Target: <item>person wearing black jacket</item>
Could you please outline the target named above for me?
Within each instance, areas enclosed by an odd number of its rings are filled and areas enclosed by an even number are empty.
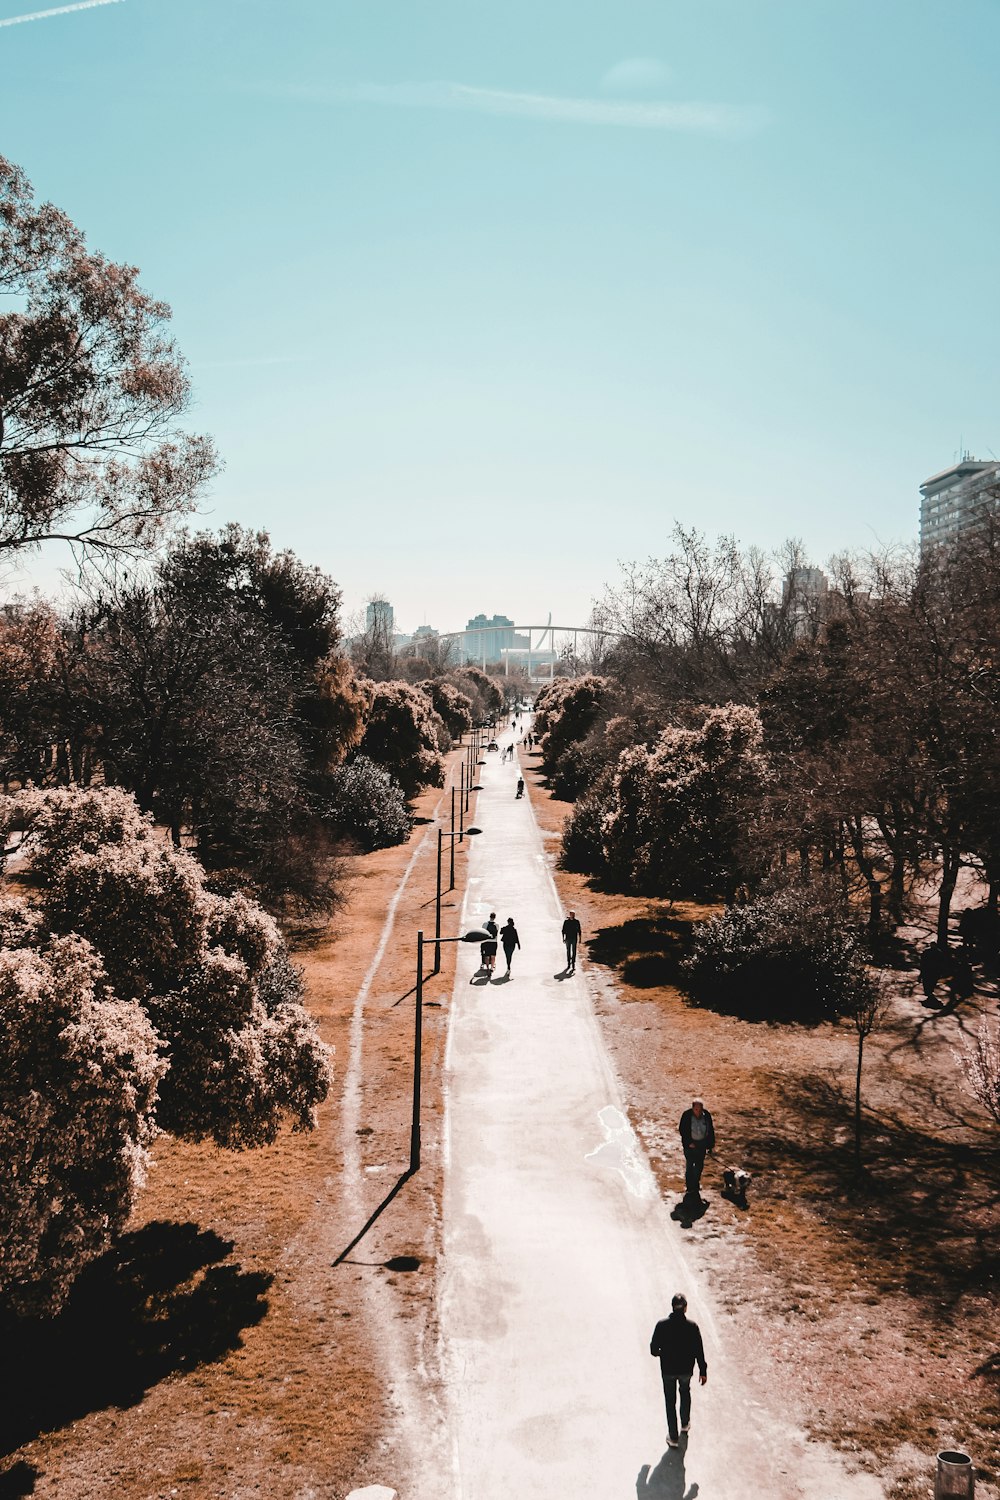
[[[700,1199],[700,1183],[706,1154],[713,1152],[715,1141],[713,1118],[700,1097],[695,1097],[689,1109],[684,1111],[680,1119],[679,1128],[685,1159],[685,1174],[686,1196],[690,1200]]]
[[[702,1386],[707,1382],[707,1367],[700,1327],[686,1317],[687,1301],[682,1293],[673,1295],[671,1316],[656,1323],[650,1345],[650,1355],[659,1358],[668,1425],[668,1445],[676,1448],[679,1444],[677,1409],[678,1389],[680,1398],[680,1431],[689,1432],[691,1417],[691,1382],[696,1362]]]
[[[582,927],[576,916],[575,911],[571,910],[562,925],[562,937],[565,945],[568,971],[575,970],[576,962],[577,945],[582,935]]]
[[[515,948],[520,948],[520,940],[515,926],[513,917],[509,917],[500,932],[500,939],[504,952],[506,963],[506,975],[510,975],[512,958]]]

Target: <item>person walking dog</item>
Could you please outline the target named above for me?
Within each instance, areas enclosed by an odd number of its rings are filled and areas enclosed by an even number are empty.
[[[702,1386],[707,1382],[707,1367],[701,1333],[697,1324],[687,1318],[687,1299],[682,1293],[673,1295],[670,1316],[656,1323],[650,1345],[650,1355],[659,1358],[668,1426],[668,1445],[673,1448],[679,1447],[677,1400],[679,1393],[680,1431],[686,1434],[691,1428],[691,1383],[696,1362]]]
[[[567,969],[571,971],[575,970],[577,946],[582,934],[581,925],[574,911],[570,910],[569,914],[562,924],[562,937],[566,948]]]
[[[700,1097],[695,1097],[690,1108],[684,1111],[679,1121],[679,1131],[685,1158],[685,1197],[689,1200],[700,1200],[700,1183],[706,1155],[714,1150],[715,1134],[712,1117]]]
[[[500,941],[503,948],[506,962],[506,975],[510,976],[512,958],[515,948],[520,948],[520,940],[515,926],[513,917],[509,917],[500,931]]]

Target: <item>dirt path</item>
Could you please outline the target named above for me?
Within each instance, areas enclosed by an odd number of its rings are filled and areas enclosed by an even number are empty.
[[[592,1007],[585,973],[564,977],[559,929],[562,915],[530,804],[513,798],[518,769],[489,756],[476,816],[484,832],[470,856],[466,919],[477,924],[495,909],[501,922],[513,914],[523,942],[510,983],[474,981],[475,955],[463,951],[456,974],[446,1066],[446,1169],[444,1211],[444,1271],[440,1301],[453,1447],[453,1493],[462,1500],[495,1500],[517,1494],[528,1500],[613,1500],[630,1495],[741,1500],[750,1495],[875,1500],[883,1491],[871,1477],[849,1474],[838,1456],[796,1431],[739,1368],[719,1331],[711,1294],[698,1267],[697,1241],[683,1242],[628,1122]],[[653,1324],[676,1289],[684,1288],[706,1338],[711,1379],[695,1395],[693,1432],[678,1450],[664,1451],[662,1398],[647,1344]]]

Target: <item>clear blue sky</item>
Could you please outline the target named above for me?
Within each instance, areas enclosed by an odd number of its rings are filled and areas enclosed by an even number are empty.
[[[915,536],[919,483],[966,447],[981,457],[1000,449],[1000,112],[996,109],[1000,8],[995,0],[449,0],[94,0],[70,13],[0,27],[0,148],[110,256],[140,265],[147,288],[170,302],[196,387],[195,426],[214,433],[227,465],[205,505],[209,525],[237,518],[333,572],[351,609],[384,590],[403,625],[455,626],[480,609],[580,623],[618,561],[665,551],[673,519],[770,547],[796,534],[820,564],[834,550]],[[0,22],[32,9],[0,0]]]

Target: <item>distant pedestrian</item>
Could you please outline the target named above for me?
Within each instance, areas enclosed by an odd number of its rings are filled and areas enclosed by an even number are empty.
[[[515,926],[513,917],[509,917],[500,932],[500,941],[504,951],[506,963],[506,974],[510,976],[512,957],[515,949],[521,946],[518,933]]]
[[[685,1159],[685,1198],[690,1201],[700,1200],[700,1183],[706,1155],[714,1150],[715,1135],[712,1117],[700,1097],[695,1097],[690,1108],[684,1111],[679,1122],[679,1128]]]
[[[679,1391],[680,1431],[686,1434],[691,1428],[691,1382],[696,1362],[702,1386],[707,1382],[707,1368],[702,1337],[698,1325],[686,1317],[687,1301],[683,1294],[673,1295],[671,1316],[656,1323],[650,1345],[650,1355],[659,1358],[668,1426],[667,1444],[674,1449],[679,1446],[677,1399]]]
[[[575,971],[577,946],[582,934],[581,925],[574,911],[570,910],[569,914],[562,924],[562,936],[565,946],[568,971]]]
[[[490,938],[481,944],[481,957],[483,966],[491,975],[495,968],[498,943],[497,941],[499,929],[496,920],[496,912],[491,912],[489,918],[484,924],[484,930],[490,934]]]
[[[519,799],[523,797],[525,787],[525,783],[523,777],[519,777],[517,783],[516,799]]]

